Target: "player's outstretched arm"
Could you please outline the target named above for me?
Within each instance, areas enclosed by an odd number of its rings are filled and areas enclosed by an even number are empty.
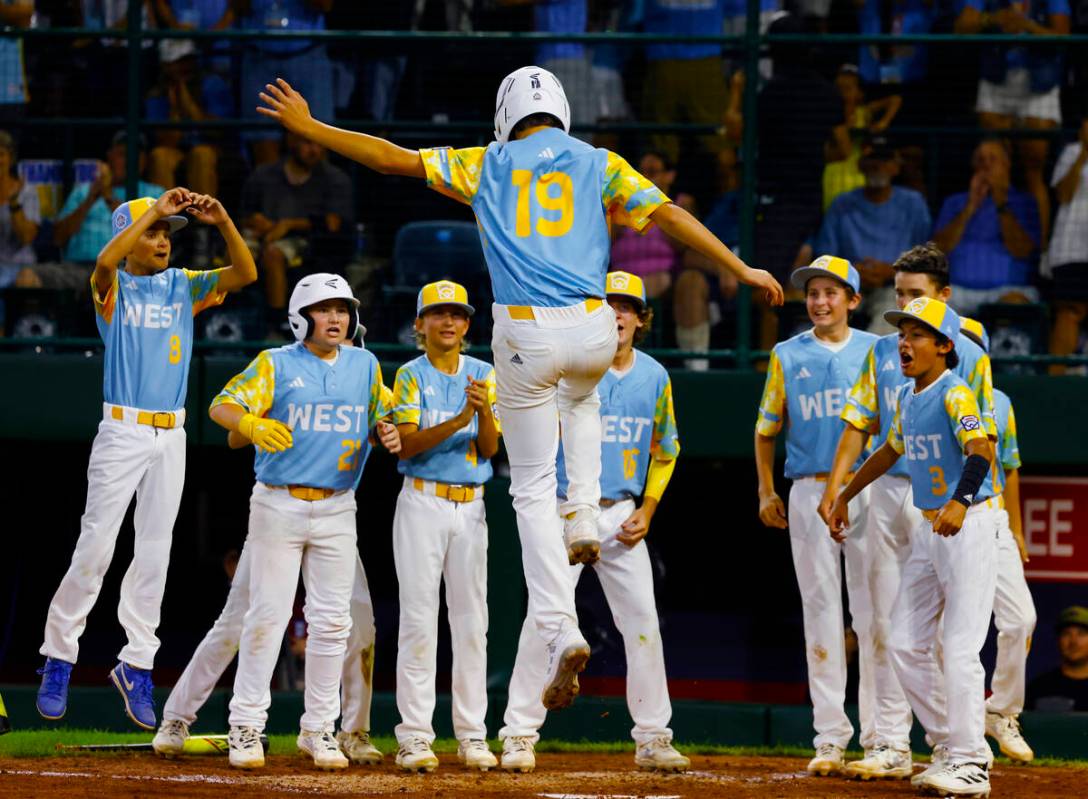
[[[765,526],[786,530],[788,526],[785,505],[775,490],[773,469],[775,450],[775,437],[763,435],[756,431],[754,449],[758,482],[759,516]]]
[[[259,95],[264,105],[256,107],[258,112],[278,121],[287,129],[380,173],[425,178],[426,174],[419,151],[401,147],[381,138],[337,128],[314,119],[304,97],[285,80],[278,77],[274,83],[266,84],[265,91]]]
[[[763,291],[768,302],[775,306],[784,304],[784,292],[778,281],[767,271],[750,267],[739,258],[699,221],[684,209],[673,203],[667,203],[654,210],[650,217],[666,234],[735,274],[738,280]]]
[[[848,503],[867,486],[877,478],[885,473],[896,463],[900,455],[890,443],[885,442],[880,448],[870,455],[835,500],[828,523],[832,537],[841,543],[846,537],[845,531],[849,523]]]
[[[860,430],[848,423],[844,423],[844,428],[837,446],[831,471],[830,471],[823,496],[818,507],[818,513],[825,522],[829,524],[831,510],[840,488],[844,482],[851,466],[856,463],[869,437],[868,433]]]
[[[110,239],[100,252],[96,260],[94,275],[95,289],[103,296],[109,291],[119,264],[132,250],[139,239],[151,226],[165,217],[177,214],[190,204],[193,195],[188,189],[177,187],[169,190],[157,199],[153,206],[132,224]]]
[[[257,277],[257,269],[251,253],[242,236],[219,200],[209,195],[193,194],[187,212],[200,222],[215,225],[226,242],[230,264],[219,271],[218,290],[225,292],[237,291],[255,281]]]

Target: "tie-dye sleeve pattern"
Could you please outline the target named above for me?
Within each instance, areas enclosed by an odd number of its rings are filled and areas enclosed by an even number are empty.
[[[119,288],[118,274],[116,269],[113,274],[113,280],[110,287],[104,295],[99,294],[93,272],[90,278],[91,294],[94,306],[96,311],[103,319],[107,324],[111,323],[116,303],[117,295]]]
[[[442,147],[419,150],[425,170],[427,185],[435,191],[466,204],[471,204],[480,184],[482,166],[486,148],[476,147],[457,149]]]
[[[877,388],[877,378],[874,349],[871,347],[855,382],[848,395],[840,417],[846,423],[863,432],[872,435],[880,432],[880,418]]]
[[[421,417],[420,390],[415,374],[406,365],[397,370],[393,392],[394,396],[393,419],[395,424],[412,424],[419,425]]]
[[[650,215],[661,206],[670,202],[669,198],[649,180],[633,169],[622,157],[608,151],[602,193],[602,202],[612,221],[626,226],[638,231],[644,231],[651,222]]]
[[[193,316],[208,308],[223,304],[227,294],[218,290],[219,279],[222,269],[199,271],[185,269],[182,270],[189,281]]]
[[[671,380],[666,377],[656,402],[654,416],[654,424],[650,450],[653,459],[663,461],[672,460],[678,457],[680,451],[680,447],[674,409]]]
[[[891,425],[889,427],[887,438],[887,442],[892,448],[896,452],[900,455],[904,455],[905,449],[903,438],[901,414],[901,402],[897,396],[895,411]]]
[[[495,371],[493,368],[486,374],[485,381],[487,385],[488,399],[489,406],[491,410],[497,432],[501,435],[502,431],[501,421],[499,416],[497,404],[497,383]]]
[[[776,349],[771,352],[764,389],[759,408],[756,430],[760,435],[767,437],[775,437],[781,430],[784,422],[786,401],[784,374]]]
[[[961,449],[965,449],[968,443],[975,439],[986,439],[987,435],[981,416],[978,403],[975,396],[967,386],[960,384],[950,387],[944,396],[944,406],[955,432],[956,437]]]
[[[1009,471],[1020,469],[1022,464],[1019,452],[1017,431],[1014,411],[1010,404],[1007,425],[999,439],[998,446],[998,455],[1002,468]]]
[[[395,407],[395,398],[392,390],[382,382],[380,389],[382,406],[384,412],[382,416],[383,419],[392,415],[393,408]]]
[[[994,407],[992,365],[988,355],[983,353],[976,362],[968,377],[967,381],[974,392],[985,430],[988,436],[996,438],[998,434],[995,418]]]
[[[371,382],[368,413],[368,429],[373,430],[380,420],[389,415],[390,410],[385,401],[385,392],[389,389],[385,387],[381,371],[380,365],[375,361],[373,381]]]
[[[261,352],[242,372],[231,379],[211,403],[212,408],[227,403],[239,405],[249,412],[259,417],[264,415],[272,406],[275,388],[275,377],[274,362],[268,350]]]

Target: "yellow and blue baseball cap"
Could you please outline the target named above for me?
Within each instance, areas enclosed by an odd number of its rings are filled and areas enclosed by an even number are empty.
[[[111,225],[114,236],[126,229],[154,207],[156,200],[150,197],[144,197],[122,203],[114,210],[111,219]],[[183,216],[172,215],[164,217],[160,221],[168,222],[171,235],[188,224],[188,219]]]
[[[791,275],[791,281],[795,287],[804,289],[809,280],[816,277],[829,277],[837,280],[850,288],[856,293],[860,293],[860,276],[856,268],[847,260],[839,257],[828,255],[822,255],[813,261],[810,265],[796,269]]]
[[[634,300],[638,303],[640,308],[644,308],[647,302],[645,289],[643,280],[639,276],[623,271],[614,271],[606,274],[606,296],[616,296]]]
[[[989,352],[990,342],[989,336],[984,327],[979,321],[966,317],[960,317],[961,327],[961,332],[968,338],[977,344],[987,353]]]
[[[467,290],[460,284],[447,280],[442,280],[425,285],[421,290],[417,298],[417,317],[422,315],[431,308],[443,305],[453,305],[463,308],[471,316],[476,311],[468,302]]]
[[[902,310],[891,310],[884,313],[884,319],[889,323],[895,326],[905,320],[917,321],[955,343],[961,327],[960,318],[953,309],[944,303],[934,299],[924,297],[920,297],[913,300]]]

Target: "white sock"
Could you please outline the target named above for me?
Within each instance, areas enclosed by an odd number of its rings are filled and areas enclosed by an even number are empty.
[[[710,325],[708,321],[692,327],[684,327],[677,325],[675,332],[679,349],[691,351],[704,352],[709,350],[710,338]],[[704,358],[685,360],[685,368],[696,371],[706,371],[709,367],[709,361]]]

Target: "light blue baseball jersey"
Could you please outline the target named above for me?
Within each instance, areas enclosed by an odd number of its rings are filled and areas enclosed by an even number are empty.
[[[429,187],[471,206],[476,216],[497,304],[551,307],[571,306],[591,297],[603,298],[605,277],[610,257],[609,220],[643,231],[650,223],[650,214],[669,200],[661,191],[613,152],[592,147],[556,128],[546,128],[520,140],[456,150],[441,148],[420,150]]]
[[[947,370],[938,379],[921,391],[915,391],[911,384],[899,391],[899,402],[887,440],[896,452],[906,457],[915,506],[923,510],[939,509],[951,499],[962,475],[966,446],[971,440],[987,438],[975,395],[963,379]],[[975,502],[989,499],[1002,490],[1003,482],[999,469],[991,469],[974,498]]]
[[[365,349],[341,345],[336,362],[331,364],[313,354],[301,342],[263,351],[214,398],[211,407],[226,403],[237,404],[256,416],[276,419],[292,429],[293,446],[283,452],[269,453],[257,449],[255,459],[256,479],[268,485],[300,485],[338,490],[353,489],[357,486],[371,449],[368,436],[379,420],[390,413],[382,399],[382,376],[376,356]]]
[[[840,416],[853,381],[877,336],[851,328],[849,339],[841,349],[834,351],[820,342],[810,330],[775,345],[771,354],[756,426],[757,433],[774,438],[787,422],[785,475],[790,479],[830,472],[842,427]]]
[[[635,350],[635,363],[624,373],[609,369],[598,384],[597,392],[601,402],[602,444],[600,486],[602,498],[613,500],[642,497],[651,458],[664,461],[678,458],[680,448],[673,404],[671,381],[665,368],[648,354]],[[557,480],[560,497],[565,497],[568,483],[561,444],[557,461]]]
[[[96,312],[96,323],[105,347],[103,395],[107,403],[147,410],[174,411],[184,408],[193,343],[193,317],[202,310],[222,303],[226,295],[218,290],[220,270],[202,271],[168,268],[153,275],[137,276],[122,270],[116,270],[113,284],[104,296],[99,295],[92,275],[91,290]]]
[[[1019,469],[1022,465],[1018,447],[1018,436],[1014,411],[1009,397],[1002,391],[995,388],[993,392],[994,404],[994,416],[997,429],[997,459],[1002,469],[1010,471]]]
[[[450,375],[436,369],[425,354],[400,367],[395,377],[393,419],[395,424],[415,424],[421,429],[437,426],[460,413],[467,402],[466,391],[470,378],[487,383],[489,401],[498,426],[494,369],[490,364],[469,356],[462,355],[458,373]],[[477,450],[478,417],[474,414],[470,423],[433,447],[410,458],[400,460],[397,467],[402,474],[427,480],[459,485],[481,485],[494,474],[490,459],[479,457]]]

